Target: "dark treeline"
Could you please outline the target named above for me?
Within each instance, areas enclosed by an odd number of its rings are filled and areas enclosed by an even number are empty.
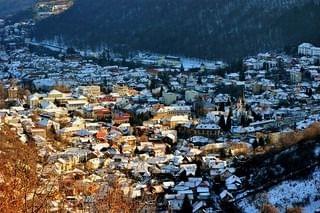
[[[31,8],[36,1],[37,0],[0,0],[0,18],[6,17],[7,16],[12,15],[18,12]]]
[[[115,49],[136,50],[146,50],[156,52],[206,58],[221,58],[230,60],[263,51],[282,49],[298,45],[300,42],[307,41],[318,45],[320,41],[320,7],[319,0],[234,0],[230,1],[220,0],[181,0],[177,1],[167,0],[94,0],[78,0],[71,9],[60,15],[44,20],[37,25],[35,36],[39,39],[50,39],[63,40],[69,45],[76,45],[83,48],[90,47],[97,47],[103,44],[107,44]]]

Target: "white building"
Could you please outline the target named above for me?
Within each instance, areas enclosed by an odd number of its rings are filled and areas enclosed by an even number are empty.
[[[89,103],[85,100],[69,100],[66,105],[68,110],[70,111],[80,109],[86,105],[87,104]]]
[[[309,43],[302,43],[302,44],[298,46],[298,54],[309,56],[320,57],[320,47],[316,47],[313,45]]]
[[[293,83],[300,83],[302,80],[302,73],[299,71],[295,70],[291,70],[290,73],[290,81]]]
[[[186,102],[191,102],[195,101],[195,99],[199,94],[199,93],[193,90],[189,90],[185,92],[185,98]]]
[[[169,105],[173,104],[176,100],[177,98],[177,94],[173,93],[164,93],[163,96],[164,100],[164,104]]]
[[[101,92],[100,90],[100,86],[80,86],[79,89],[80,94],[85,96],[88,97],[95,97],[99,96]]]

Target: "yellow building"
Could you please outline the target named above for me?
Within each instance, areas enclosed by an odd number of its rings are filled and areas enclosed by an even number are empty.
[[[94,97],[94,98],[98,96],[100,96],[101,92],[100,86],[80,86],[79,89],[80,94],[85,96],[88,97]]]
[[[63,98],[64,94],[61,92],[57,90],[51,90],[48,94],[48,99],[52,99],[52,100],[56,99]]]
[[[8,91],[8,98],[10,99],[14,99],[18,98],[18,88],[15,86],[13,86],[9,88]]]
[[[113,91],[114,93],[118,93],[120,96],[128,96],[129,94],[129,90],[128,86],[114,85],[113,87]]]

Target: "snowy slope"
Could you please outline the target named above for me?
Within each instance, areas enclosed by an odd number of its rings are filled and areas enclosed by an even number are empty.
[[[283,182],[273,187],[267,192],[261,193],[254,198],[253,197],[244,199],[239,203],[239,207],[246,213],[252,213],[259,212],[261,205],[265,203],[269,203],[277,207],[281,212],[285,212],[285,207],[291,207],[296,206],[303,207],[303,212],[309,213],[310,212],[314,212],[315,210],[320,208],[320,167],[318,167],[307,179],[303,180],[291,180]]]

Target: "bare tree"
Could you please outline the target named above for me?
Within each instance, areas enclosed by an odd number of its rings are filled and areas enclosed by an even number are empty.
[[[155,197],[150,194],[146,196],[144,194],[142,197],[137,199],[133,199],[127,195],[125,195],[118,180],[115,180],[102,190],[100,190],[100,193],[96,195],[96,211],[100,213],[106,212],[109,213],[119,213],[119,212],[123,213],[140,212],[144,211],[145,212],[155,211]],[[106,194],[101,194],[101,192],[104,193]]]
[[[286,213],[302,213],[302,209],[298,207],[293,207],[295,208],[288,208],[286,211]]]
[[[272,205],[268,204],[264,204],[261,209],[261,213],[277,213],[279,212],[277,208]]]
[[[1,127],[0,134],[0,163],[1,167],[0,174],[0,212],[42,212],[48,209],[50,202],[54,196],[54,185],[48,180],[42,179],[41,174],[37,172],[39,168],[37,151],[35,146],[31,144],[23,144],[19,139],[16,133],[11,130],[9,126],[5,125]]]

